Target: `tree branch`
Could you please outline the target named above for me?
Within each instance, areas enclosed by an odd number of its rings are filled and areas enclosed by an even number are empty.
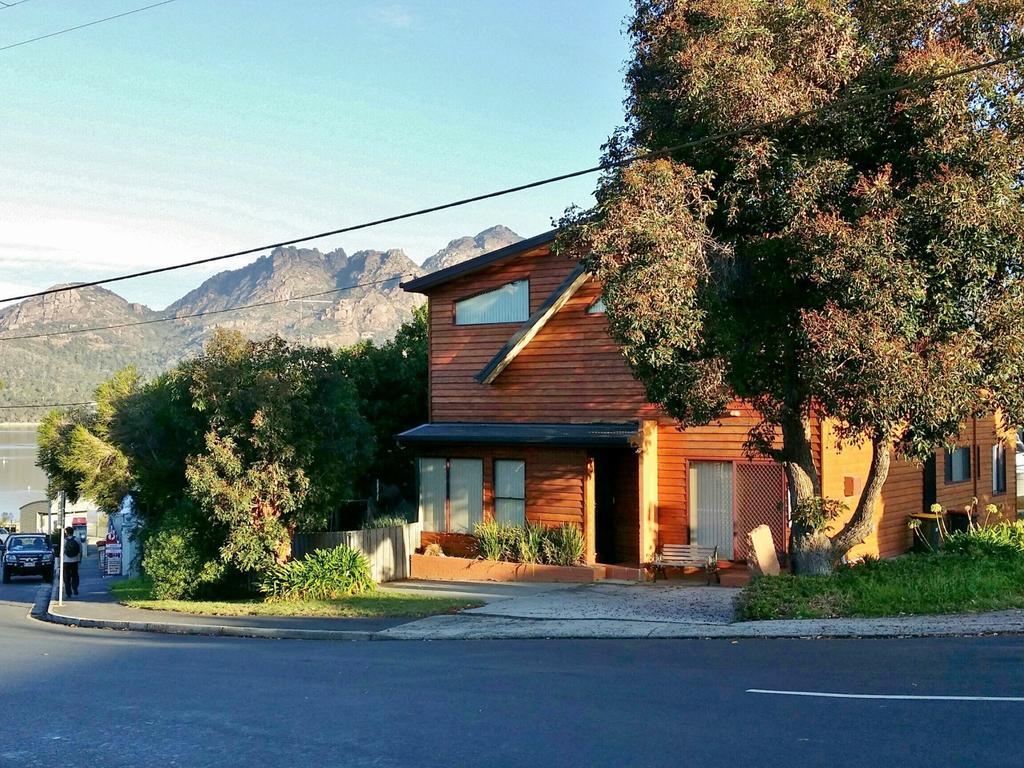
[[[888,438],[872,438],[872,458],[866,481],[860,495],[856,509],[848,522],[838,533],[831,537],[833,547],[838,559],[844,555],[854,546],[864,541],[873,532],[875,521],[875,510],[890,469],[892,441]]]

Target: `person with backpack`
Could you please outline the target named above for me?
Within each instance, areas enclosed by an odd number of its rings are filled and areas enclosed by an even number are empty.
[[[79,591],[79,567],[82,557],[81,545],[74,536],[74,531],[72,527],[66,527],[65,532],[64,552],[62,560],[62,575],[66,594],[78,596]]]

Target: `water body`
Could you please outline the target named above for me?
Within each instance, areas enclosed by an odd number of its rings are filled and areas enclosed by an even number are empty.
[[[17,521],[19,517],[19,509],[24,504],[46,498],[47,479],[45,473],[36,465],[37,443],[37,429],[35,424],[0,424],[0,514],[9,514]]]

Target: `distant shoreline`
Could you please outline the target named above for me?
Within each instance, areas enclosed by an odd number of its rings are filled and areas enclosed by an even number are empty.
[[[0,422],[0,428],[5,427],[38,427],[41,422]]]

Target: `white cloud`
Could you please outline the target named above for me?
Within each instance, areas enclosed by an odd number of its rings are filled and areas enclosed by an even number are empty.
[[[380,23],[393,28],[406,29],[411,27],[414,22],[414,18],[410,12],[401,6],[395,5],[376,8],[372,16]]]

